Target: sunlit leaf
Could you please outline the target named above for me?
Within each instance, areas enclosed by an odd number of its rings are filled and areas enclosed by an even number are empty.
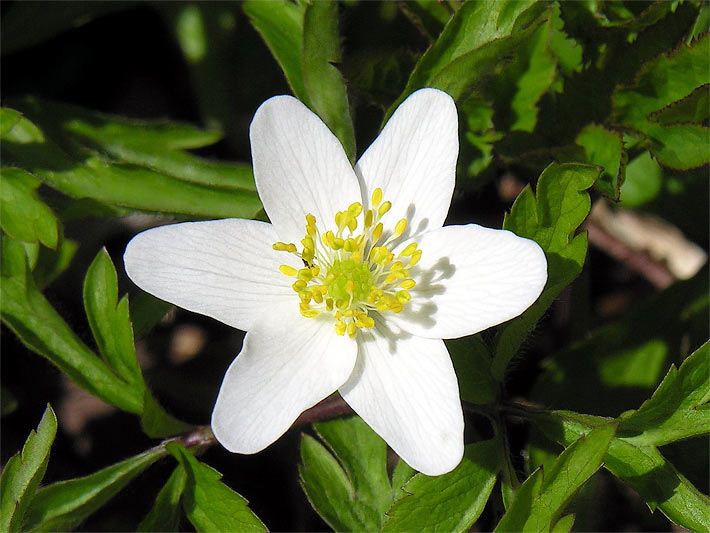
[[[196,459],[189,451],[179,444],[172,442],[167,445],[168,450],[178,461],[186,473],[186,481],[182,501],[185,514],[198,531],[239,531],[260,532],[267,530],[261,521],[249,508],[246,500],[220,481],[221,475],[215,470]]]
[[[54,483],[39,490],[32,502],[25,524],[26,531],[67,531],[77,526],[116,495],[132,480],[156,461],[166,455],[166,450],[162,447],[157,447],[123,461],[110,466],[88,476]]]
[[[710,399],[710,388],[707,383],[710,372],[710,343],[707,342],[687,358],[679,368],[672,366],[652,397],[641,405],[640,409],[624,415],[620,419],[620,434],[635,444],[660,446],[677,440],[710,433],[710,410],[707,404]]]
[[[18,532],[24,530],[23,523],[25,515],[46,470],[52,445],[57,431],[57,420],[52,408],[48,405],[36,431],[31,431],[21,451],[11,457],[4,466],[0,478],[0,531],[9,532]]]
[[[0,171],[0,224],[5,232],[17,240],[32,242],[40,242],[46,246],[53,249],[58,246],[59,236],[59,224],[53,212],[37,194],[37,189],[40,185],[41,181],[27,172],[17,168],[3,167]]]
[[[521,315],[505,324],[499,330],[491,373],[499,380],[503,378],[508,363],[515,355],[524,339],[561,291],[580,273],[586,256],[587,238],[585,233],[576,235],[577,230],[589,212],[591,204],[587,191],[599,177],[599,169],[582,164],[552,164],[540,175],[535,195],[529,185],[522,191],[505,219],[503,227],[521,236],[535,240],[545,252],[548,264],[548,281],[538,301]]]
[[[411,478],[402,488],[399,496],[387,513],[384,531],[437,531],[460,532],[468,531],[481,514],[494,486],[499,468],[500,455],[497,439],[467,445],[462,463],[452,471],[441,476],[431,477],[420,473]]]
[[[512,505],[496,527],[496,531],[536,531],[543,532],[550,531],[560,517],[569,501],[588,479],[600,468],[616,429],[615,425],[609,424],[600,427],[582,436],[567,447],[554,463],[549,471],[537,470],[517,491]]]

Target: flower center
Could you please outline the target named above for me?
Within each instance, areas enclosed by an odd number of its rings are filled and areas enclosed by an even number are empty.
[[[382,202],[382,191],[378,188],[372,194],[372,208],[363,212],[362,204],[357,202],[335,215],[335,231],[329,230],[321,234],[316,225],[316,218],[311,214],[306,214],[306,234],[301,241],[302,249],[299,253],[296,244],[279,242],[273,244],[275,250],[294,254],[304,262],[304,268],[297,269],[289,265],[280,265],[282,274],[296,278],[291,288],[299,295],[301,314],[308,318],[314,318],[324,313],[334,316],[336,333],[355,337],[360,328],[372,328],[376,324],[371,314],[389,312],[400,313],[411,299],[409,290],[417,284],[409,276],[409,269],[419,262],[422,252],[416,243],[411,243],[395,256],[391,249],[407,227],[407,219],[399,220],[392,234],[383,240],[383,224],[379,221],[391,208],[391,202]],[[360,224],[363,230],[357,233]]]

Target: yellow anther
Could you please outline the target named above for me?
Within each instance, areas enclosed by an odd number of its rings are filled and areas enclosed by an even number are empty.
[[[407,227],[407,220],[404,218],[399,220],[395,227],[394,236],[395,237],[399,237],[403,234]]]
[[[338,237],[334,237],[332,241],[331,246],[334,250],[338,250],[342,249],[344,245],[344,241],[343,239]]]
[[[347,327],[347,331],[349,336],[352,338],[354,338],[357,332],[356,324],[354,322],[350,322]]]
[[[382,223],[378,223],[375,227],[372,234],[373,243],[376,243],[381,238],[383,231],[383,227]]]
[[[416,282],[412,279],[405,279],[405,280],[400,283],[399,282],[399,287],[403,289],[408,290],[413,288],[416,286]]]
[[[312,214],[310,213],[306,215],[307,226],[315,226],[316,222],[316,217]]]
[[[405,257],[411,256],[417,249],[417,243],[411,243],[405,247],[404,250],[401,251],[399,255]]]
[[[422,255],[422,251],[421,250],[417,250],[412,256],[409,262],[409,267],[412,267],[416,265],[420,260]]]
[[[293,288],[295,292],[299,292],[303,290],[307,287],[307,283],[304,281],[300,279],[293,283],[292,288]]]
[[[325,301],[326,305],[326,309],[329,311],[333,311],[334,307],[334,302],[332,298],[327,298]]]
[[[349,219],[347,225],[350,231],[352,232],[356,230],[357,226],[357,219],[353,217]]]
[[[295,245],[291,243],[276,242],[272,246],[273,249],[277,251],[284,251],[292,253],[296,253],[297,249]]]
[[[374,216],[374,211],[372,210],[367,210],[365,214],[364,223],[364,227],[367,228],[371,227],[373,222]]]
[[[345,334],[347,327],[346,323],[342,320],[338,320],[336,323],[335,330],[336,328],[336,333],[341,336]]]
[[[287,276],[295,276],[298,274],[298,270],[295,268],[289,265],[281,265],[280,264],[279,269],[281,273]]]
[[[313,277],[312,273],[310,269],[311,268],[304,268],[299,270],[297,275],[299,280],[302,280],[306,282],[310,281]]]
[[[361,203],[359,202],[355,202],[350,205],[348,209],[348,212],[352,217],[356,217],[360,215],[362,211],[363,207]]]
[[[401,290],[396,293],[396,297],[399,302],[403,304],[408,303],[411,299],[411,294],[406,290]]]
[[[302,304],[308,304],[312,298],[312,293],[307,290],[303,290],[298,293],[298,295],[302,302]]]
[[[390,201],[386,201],[379,207],[378,212],[378,218],[380,218],[383,216],[391,209],[392,205]]]
[[[323,303],[324,298],[322,292],[318,291],[317,291],[313,293],[313,299],[316,303],[320,304]]]
[[[301,309],[300,311],[303,316],[307,318],[314,318],[320,315],[320,311],[313,309],[306,309],[308,310]]]
[[[383,193],[382,189],[378,187],[373,192],[371,197],[372,205],[374,206],[378,206],[382,200],[383,194]]]

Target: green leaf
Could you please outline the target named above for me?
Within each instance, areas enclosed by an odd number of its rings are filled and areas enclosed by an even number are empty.
[[[466,338],[447,340],[446,344],[452,359],[458,380],[461,399],[479,405],[494,404],[499,397],[499,386],[493,378],[490,372],[492,359],[487,346],[477,335]]]
[[[127,296],[118,301],[118,284],[116,270],[108,253],[105,248],[98,253],[88,269],[84,280],[83,299],[88,321],[100,352],[107,362],[131,387],[136,389],[136,394],[143,394],[145,387],[141,370],[138,364],[129,314],[129,306]]]
[[[3,251],[3,262],[2,283],[0,283],[0,312],[3,321],[28,348],[43,356],[58,367],[81,387],[107,402],[129,412],[138,413],[142,412],[143,398],[136,390],[129,387],[94,353],[80,340],[37,288],[28,269],[27,259],[20,244],[6,237],[2,239]]]
[[[152,508],[136,529],[142,532],[153,532],[178,531],[182,515],[181,499],[187,484],[187,474],[185,470],[182,466],[178,465],[158,494]]]
[[[591,203],[587,190],[594,184],[600,173],[599,168],[578,164],[552,164],[543,171],[538,182],[536,196],[529,185],[522,191],[514,203],[510,213],[506,215],[503,227],[522,237],[529,238],[536,241],[544,251],[548,262],[548,281],[537,302],[520,316],[504,324],[499,330],[496,340],[496,350],[491,369],[493,376],[500,381],[503,377],[508,364],[516,354],[524,339],[562,290],[573,281],[582,270],[587,250],[587,234],[574,235],[577,229],[588,215]]]
[[[251,173],[245,165],[233,165],[211,162],[180,151],[183,146],[200,146],[216,139],[215,133],[196,134],[194,128],[175,124],[174,131],[167,124],[133,122],[97,114],[74,107],[51,104],[34,99],[21,101],[21,110],[43,128],[35,132],[18,129],[23,123],[16,125],[1,143],[6,159],[37,176],[50,186],[73,198],[94,200],[108,205],[152,212],[161,212],[211,218],[252,217],[260,211],[261,206],[252,183]]]
[[[250,509],[246,500],[220,481],[221,475],[214,469],[197,460],[185,447],[175,442],[171,442],[167,446],[168,451],[174,456],[185,471],[187,478],[182,501],[184,510],[189,520],[198,531],[266,531],[266,527]]]
[[[620,199],[624,207],[639,207],[650,202],[656,198],[662,190],[663,182],[663,173],[661,168],[648,151],[645,151],[635,158],[627,165],[625,173],[625,179],[622,185]]]
[[[626,126],[642,133],[653,141],[650,148],[661,164],[676,169],[688,169],[697,167],[710,163],[710,155],[707,148],[710,137],[710,130],[705,126],[698,124],[663,124],[653,120],[661,110],[673,104],[681,105],[683,99],[692,97],[693,92],[708,84],[710,69],[710,38],[707,34],[688,45],[684,44],[670,54],[661,56],[647,64],[642,70],[635,83],[630,87],[617,90],[614,95],[614,111],[616,119]]]
[[[343,469],[335,458],[325,447],[312,437],[303,434],[300,448],[301,462],[299,469],[300,481],[304,491],[312,507],[334,531],[376,531],[379,521],[371,512],[363,511],[360,507],[354,488]]]
[[[132,480],[156,461],[166,455],[165,448],[159,446],[87,476],[51,484],[39,490],[32,502],[25,525],[25,531],[66,531],[72,529],[105,504],[119,492]]]
[[[472,71],[466,68],[475,63],[469,55],[484,48],[487,44],[497,42],[489,53],[481,53],[480,63],[485,55],[487,66],[493,66],[493,62],[487,62],[490,56],[495,55],[494,48],[502,48],[500,40],[512,34],[517,18],[535,3],[531,1],[502,1],[500,2],[472,2],[464,3],[448,22],[439,37],[420,59],[412,72],[405,88],[400,96],[392,105],[386,115],[385,121],[407,96],[419,88],[428,87],[436,87],[446,91],[454,98],[463,100],[464,91],[460,88],[479,75],[479,71]],[[447,89],[447,85],[454,82],[456,74],[463,78],[456,82],[457,91],[453,91],[453,85]]]
[[[554,525],[551,529],[552,533],[567,533],[571,532],[574,525],[575,519],[575,514],[569,514],[559,519]]]
[[[354,130],[349,107],[346,86],[343,78],[336,65],[341,62],[340,39],[338,28],[338,3],[331,0],[324,0],[316,2],[307,3],[303,21],[303,37],[302,68],[303,83],[309,96],[310,106],[320,117],[341,142],[350,160],[354,161],[356,151]]]
[[[37,193],[37,189],[40,185],[40,180],[23,170],[16,168],[2,167],[0,171],[0,225],[7,234],[18,240],[29,242],[40,242],[46,246],[53,249],[57,248],[60,233],[59,224],[53,212],[41,199]]]
[[[710,120],[710,84],[707,83],[697,88],[687,96],[673,103],[658,111],[651,113],[648,118],[652,121],[664,126],[689,123],[703,123]]]
[[[549,471],[538,470],[523,484],[516,494],[512,505],[496,527],[496,531],[550,531],[574,495],[582,486],[601,466],[616,430],[616,425],[609,424],[600,427],[579,438],[566,448],[564,452],[559,456]]]
[[[590,124],[581,131],[575,140],[576,144],[583,148],[588,162],[604,167],[604,174],[595,182],[595,187],[606,196],[616,201],[620,200],[621,190],[624,180],[624,167],[627,156],[624,147],[622,134],[608,129],[600,125]]]
[[[707,383],[710,372],[710,341],[706,343],[686,359],[678,370],[673,365],[658,388],[650,399],[643,403],[637,411],[624,414],[620,419],[620,432],[628,441],[641,445],[652,445],[659,446],[682,439],[710,433],[710,411],[707,404],[710,399],[710,388]]]
[[[598,415],[617,416],[624,410],[636,408],[649,397],[661,380],[670,363],[669,358],[687,346],[692,350],[707,339],[708,310],[710,303],[708,284],[708,272],[705,268],[691,280],[680,282],[634,306],[620,319],[590,332],[583,338],[557,353],[551,355],[545,365],[545,370],[532,390],[531,399],[537,403],[558,409],[569,409]]]
[[[13,129],[15,125],[19,123],[22,118],[22,114],[20,112],[10,108],[4,107],[0,107],[0,139],[4,139],[7,134]]]
[[[399,497],[387,513],[384,531],[436,531],[459,532],[468,531],[481,514],[493,488],[499,468],[499,453],[497,439],[466,445],[464,457],[461,463],[450,473],[435,477],[430,477],[420,473],[411,478],[403,487]]]
[[[29,505],[33,498],[46,470],[52,445],[57,431],[57,420],[52,408],[48,405],[38,426],[36,431],[31,431],[23,447],[22,451],[12,456],[5,465],[0,476],[0,531],[7,532],[16,532],[23,531],[23,521]]]
[[[43,247],[39,248],[37,260],[32,270],[32,274],[36,285],[39,289],[43,289],[50,285],[63,273],[68,269],[72,262],[79,246],[77,242],[69,239],[62,238],[59,247],[56,251]]]
[[[303,47],[303,32],[306,3],[301,1],[279,0],[268,2],[257,0],[247,0],[243,5],[243,10],[256,30],[261,36],[281,68],[294,95],[306,105],[310,104],[302,73],[301,55]]]
[[[618,436],[611,441],[604,462],[605,468],[633,488],[646,502],[652,511],[657,507],[673,522],[691,530],[698,531],[705,530],[710,522],[710,499],[699,491],[666,460],[655,446],[638,446]],[[550,439],[566,446],[594,428],[608,424],[611,419],[580,414],[567,411],[544,412],[531,416],[538,426]]]
[[[299,468],[302,486],[314,508],[335,530],[381,530],[384,514],[390,506],[393,491],[387,473],[387,447],[384,441],[358,417],[350,417],[314,424],[315,430],[332,451],[332,455],[316,441],[304,436],[301,448],[302,464]]]

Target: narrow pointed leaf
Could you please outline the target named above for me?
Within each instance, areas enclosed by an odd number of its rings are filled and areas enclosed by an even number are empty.
[[[145,532],[153,532],[178,531],[182,515],[181,499],[187,483],[187,475],[185,469],[181,466],[177,466],[167,481],[158,494],[152,508],[143,520],[138,527],[138,531]]]
[[[31,431],[21,451],[10,458],[4,466],[0,479],[0,531],[7,532],[17,532],[22,531],[25,514],[46,471],[52,444],[57,430],[57,420],[52,408],[48,405],[36,431]]]

